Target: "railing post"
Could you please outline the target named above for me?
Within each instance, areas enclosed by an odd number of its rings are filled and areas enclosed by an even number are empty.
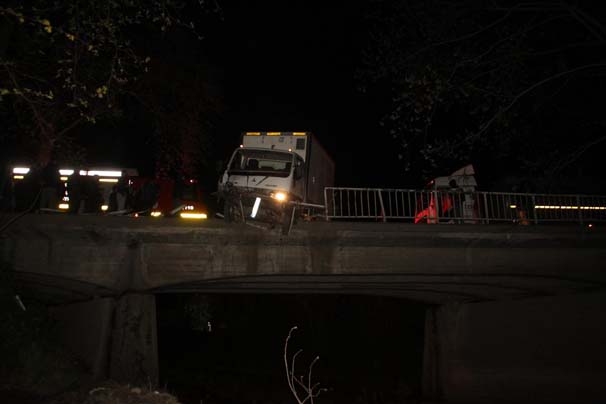
[[[484,210],[485,214],[486,224],[489,224],[490,222],[489,216],[490,216],[488,209],[487,196],[488,195],[484,192],[482,192],[482,194],[484,201]]]
[[[441,201],[437,198],[440,196],[441,196],[438,192],[437,190],[432,192],[434,192],[434,202],[435,210],[434,208],[435,214],[435,224],[439,224],[439,217],[440,217],[439,212],[441,205]]]
[[[325,216],[325,220],[328,221],[329,221],[328,212],[328,204],[327,191],[327,187],[325,187],[324,190],[324,194]]]
[[[532,195],[532,197],[533,213],[534,223],[535,225],[538,224],[538,219],[536,207],[536,200],[535,195]]]
[[[375,191],[378,193],[380,206],[381,207],[382,221],[385,222],[386,222],[386,216],[383,201],[381,190],[382,189],[379,189]]]

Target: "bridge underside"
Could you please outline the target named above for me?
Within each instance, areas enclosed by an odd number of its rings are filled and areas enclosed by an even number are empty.
[[[578,401],[597,402],[606,395],[606,353],[605,294],[606,231],[594,229],[529,226],[420,226],[389,224],[312,223],[299,225],[288,237],[243,226],[226,227],[221,223],[181,224],[124,218],[82,218],[31,216],[17,222],[0,241],[1,259],[9,266],[16,285],[40,300],[57,303],[84,302],[56,308],[65,321],[72,320],[72,330],[86,329],[97,339],[97,350],[88,354],[101,375],[106,368],[117,378],[136,373],[139,378],[157,378],[154,293],[317,293],[391,296],[428,303],[424,352],[424,392],[430,397],[455,402],[543,402],[560,403]],[[96,331],[85,325],[92,312],[105,313],[104,329]],[[113,346],[127,347],[131,357],[108,349]]]
[[[484,275],[480,274],[462,275],[435,274],[431,275],[411,274],[398,275],[390,274],[364,275],[327,275],[323,276],[309,275],[274,275],[246,276],[170,285],[155,289],[155,293],[207,293],[328,294],[374,295],[401,298],[431,304],[444,304],[454,302],[477,302],[549,296],[603,290],[602,283],[573,279],[535,276],[529,277],[518,275]]]

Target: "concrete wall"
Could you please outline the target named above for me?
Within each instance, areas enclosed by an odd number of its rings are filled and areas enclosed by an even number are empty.
[[[450,402],[481,403],[511,403],[530,402],[539,403],[604,402],[606,393],[606,292],[589,293],[518,300],[470,304],[446,305],[427,310],[424,387],[426,395],[443,398]]]
[[[159,373],[156,310],[155,297],[151,295],[131,294],[122,297],[118,300],[114,318],[114,324],[112,332],[112,345],[110,351],[110,377],[116,381],[140,385],[153,386],[157,385]]]
[[[102,380],[107,374],[109,357],[108,352],[112,327],[112,321],[115,304],[114,298],[102,298],[80,303],[74,303],[55,307],[51,309],[51,314],[58,323],[58,336],[68,350],[75,354],[90,371],[96,380]]]
[[[151,295],[129,294],[116,299],[112,298],[95,299],[90,301],[59,306],[52,309],[52,315],[58,322],[59,337],[67,348],[75,354],[85,366],[87,366],[96,380],[102,380],[108,377],[120,382],[142,385],[156,385],[158,381],[158,357],[155,297]]]

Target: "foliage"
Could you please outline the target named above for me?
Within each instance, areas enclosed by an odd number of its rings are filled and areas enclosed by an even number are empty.
[[[489,155],[492,161],[513,158],[522,166],[542,172],[567,156],[558,154],[536,167],[536,150],[546,146],[544,139],[561,124],[554,109],[563,108],[560,101],[570,94],[564,91],[571,80],[585,80],[585,84],[595,80],[595,73],[606,67],[600,56],[593,57],[594,53],[581,50],[604,46],[604,28],[578,7],[557,1],[516,3],[495,1],[404,1],[378,0],[373,2],[368,19],[370,34],[359,73],[361,91],[374,91],[378,88],[387,88],[392,100],[382,123],[398,146],[398,155],[406,169],[421,174],[443,174],[481,155]],[[595,141],[595,134],[590,134],[584,141],[588,144]],[[583,111],[587,118],[592,111]]]
[[[212,330],[211,322],[212,316],[212,311],[208,297],[204,295],[194,294],[187,299],[184,309],[190,325],[192,329],[204,332],[211,332]]]
[[[0,51],[0,94],[6,114],[17,116],[17,127],[21,134],[27,133],[37,147],[39,163],[46,163],[54,149],[63,149],[65,154],[73,155],[73,133],[75,128],[85,123],[94,123],[102,117],[119,115],[120,111],[121,95],[132,88],[149,69],[150,56],[140,52],[136,38],[155,38],[170,29],[181,26],[193,32],[195,25],[180,20],[179,15],[184,12],[186,4],[179,0],[126,0],[62,2],[55,0],[37,0],[27,3],[16,2],[13,6],[0,6],[0,17],[5,28],[2,34],[5,45]]]

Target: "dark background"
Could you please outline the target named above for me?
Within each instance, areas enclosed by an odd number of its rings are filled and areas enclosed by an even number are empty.
[[[177,395],[184,404],[204,402],[251,402],[276,403],[293,401],[287,385],[284,364],[284,344],[290,328],[297,325],[288,346],[289,363],[295,351],[303,350],[296,360],[297,375],[303,374],[307,377],[308,366],[315,356],[321,357],[313,368],[312,380],[329,390],[318,398],[318,402],[354,403],[359,402],[400,402],[420,396],[423,352],[424,306],[399,299],[368,296],[330,295],[251,295],[247,294],[213,295],[159,295],[157,299],[159,339],[160,384]]]
[[[203,118],[209,121],[205,136],[210,140],[210,153],[204,156],[203,170],[198,175],[208,191],[213,191],[218,177],[218,166],[229,158],[233,149],[239,145],[241,132],[254,130],[271,131],[312,131],[337,162],[336,183],[342,186],[419,186],[425,184],[425,178],[412,183],[403,183],[401,170],[391,144],[378,124],[383,113],[382,104],[389,101],[374,95],[363,94],[356,89],[355,75],[364,33],[360,28],[363,23],[362,4],[341,2],[287,2],[271,1],[254,4],[238,1],[221,3],[219,11],[201,20],[204,37],[201,42],[182,32],[153,41],[148,38],[137,39],[153,60],[148,76],[152,83],[163,82],[168,84],[177,77],[191,77],[201,71],[220,107]],[[155,175],[154,120],[147,109],[135,100],[126,100],[122,117],[118,120],[103,120],[81,129],[81,142],[86,150],[88,165],[117,166],[137,167],[141,175]]]
[[[381,1],[235,1],[220,2],[218,11],[199,20],[204,37],[201,42],[180,32],[166,38],[136,37],[137,45],[153,56],[149,82],[169,86],[179,77],[186,81],[202,72],[208,86],[208,96],[219,106],[205,112],[205,133],[210,145],[199,175],[208,193],[214,191],[220,167],[239,143],[242,131],[313,131],[336,161],[336,185],[345,186],[419,188],[434,176],[448,175],[454,167],[440,167],[428,175],[406,173],[397,157],[399,150],[381,123],[392,101],[392,93],[386,85],[366,92],[358,91],[361,55],[368,41],[368,15]],[[221,402],[267,397],[270,391],[277,402],[288,396],[282,365],[282,344],[291,326],[299,325],[292,346],[304,349],[301,365],[308,363],[313,354],[320,355],[316,379],[335,390],[326,396],[342,402],[387,402],[420,394],[424,306],[400,300],[362,296],[192,295],[167,295],[158,297],[158,316],[161,383],[187,403],[198,403],[202,396]],[[122,119],[103,121],[80,129],[90,165],[137,167],[142,175],[155,175],[154,119],[148,110],[134,100],[125,103]],[[572,80],[561,89],[558,108],[549,109],[546,116],[563,117],[564,122],[535,128],[537,136],[546,134],[546,149],[536,149],[536,159],[551,149],[572,147],[586,120],[606,117],[606,107],[603,99],[604,73],[581,80]],[[569,192],[606,192],[603,167],[604,143],[589,150],[571,172],[573,186],[559,188]],[[511,159],[495,160],[489,152],[460,163],[460,167],[470,162],[475,164],[480,190],[512,190],[505,178],[520,170]],[[31,162],[26,152],[5,141],[0,149],[0,159]],[[571,53],[569,62],[586,62],[585,57],[599,55],[604,49],[599,47]],[[191,307],[204,312],[213,327],[211,332],[188,312]],[[544,42],[565,41],[571,32],[564,26],[557,36],[548,36]],[[586,8],[600,22],[604,21],[602,7]],[[534,151],[530,143],[521,142],[518,148]],[[441,121],[438,126],[448,131],[451,121]],[[170,98],[160,96],[161,104],[170,104]],[[598,2],[578,2],[585,5]]]
[[[201,42],[181,30],[162,36],[133,36],[136,46],[153,57],[146,83],[147,87],[170,86],[179,78],[183,87],[197,75],[202,75],[205,87],[199,104],[217,104],[201,111],[208,148],[199,158],[201,167],[197,175],[208,192],[214,191],[220,167],[238,144],[242,131],[313,131],[336,161],[336,186],[419,188],[435,177],[445,175],[469,163],[475,165],[480,190],[512,191],[521,177],[535,176],[519,165],[516,155],[524,152],[532,164],[534,152],[537,160],[554,150],[571,151],[589,139],[603,137],[605,109],[601,90],[606,88],[603,70],[580,77],[574,75],[540,88],[519,101],[522,113],[513,118],[512,125],[528,126],[526,134],[514,142],[511,158],[495,156],[500,146],[498,141],[472,156],[427,170],[404,171],[404,161],[398,160],[399,146],[380,123],[390,112],[395,90],[389,83],[376,83],[362,92],[361,68],[372,37],[373,13],[398,2],[373,0],[346,2],[297,1],[266,1],[253,3],[242,1],[218,2],[213,12],[202,14],[194,12],[188,16],[195,20],[203,36]],[[80,141],[87,153],[86,165],[127,166],[138,168],[142,175],[155,175],[158,152],[153,136],[157,129],[154,114],[137,100],[126,97],[120,120],[104,120],[80,128]],[[567,183],[556,183],[549,191],[577,193],[604,193],[603,142],[587,150],[566,172]],[[537,80],[550,71],[600,61],[606,41],[592,38],[584,45],[571,48],[556,59],[536,59],[528,68]],[[582,24],[556,21],[530,41],[537,51],[570,42],[583,41],[590,36]],[[0,157],[13,163],[32,163],[31,155],[5,141]],[[593,2],[579,2],[579,6],[599,24],[604,23],[604,8]],[[451,117],[435,123],[438,132],[447,134],[456,120]],[[155,100],[162,107],[171,108],[172,99],[158,90]],[[470,28],[463,19],[457,29],[466,33]],[[536,184],[523,190],[527,192],[545,191]]]
[[[237,147],[239,134],[246,130],[289,131],[313,131],[336,161],[336,184],[343,186],[403,186],[395,154],[390,151],[390,143],[383,138],[379,124],[382,100],[357,91],[355,72],[359,62],[363,33],[362,3],[358,2],[275,2],[271,1],[258,4],[231,2],[224,7],[225,22],[217,38],[210,37],[209,42],[225,65],[226,116],[222,128],[231,147]]]

